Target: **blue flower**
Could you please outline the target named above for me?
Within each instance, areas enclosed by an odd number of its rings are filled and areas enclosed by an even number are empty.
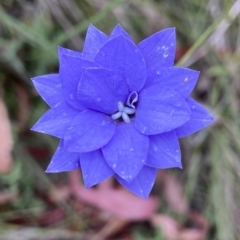
[[[193,133],[209,125],[213,120],[212,116],[200,105],[189,96],[195,85],[199,75],[198,71],[173,66],[176,44],[174,28],[169,28],[158,32],[136,45],[131,38],[120,25],[116,26],[109,37],[91,25],[88,29],[84,48],[82,53],[59,47],[59,57],[60,67],[59,74],[53,74],[36,77],[32,79],[37,90],[42,97],[52,108],[44,114],[32,129],[36,131],[52,135],[60,139],[60,144],[48,167],[46,172],[54,172],[69,171],[81,168],[85,185],[88,188],[112,176],[116,178],[118,182],[135,194],[143,198],[147,198],[153,186],[156,177],[157,169],[173,168],[175,167],[182,168],[180,149],[178,139]]]

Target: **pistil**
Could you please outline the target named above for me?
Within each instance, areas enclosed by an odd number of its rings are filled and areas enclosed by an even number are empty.
[[[134,114],[136,111],[136,109],[128,107],[125,107],[123,103],[120,100],[118,103],[118,109],[119,111],[111,115],[111,116],[113,120],[118,120],[116,119],[122,118],[125,123],[130,123],[130,117],[128,115]]]
[[[126,105],[124,105],[120,100],[118,103],[118,112],[115,113],[111,115],[111,117],[114,121],[115,120],[122,118],[122,120],[126,123],[130,123],[131,120],[130,119],[129,115],[135,114],[136,110],[136,104],[138,100],[138,93],[135,91],[134,91],[130,93],[127,100]]]

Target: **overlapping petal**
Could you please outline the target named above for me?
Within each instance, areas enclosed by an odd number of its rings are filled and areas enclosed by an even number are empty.
[[[177,67],[170,67],[168,68],[159,68],[159,70],[149,71],[148,72],[147,83],[146,81],[145,87],[155,85],[156,88],[161,89],[165,87],[169,87],[173,89],[179,93],[183,98],[187,99],[195,86],[200,72],[193,70],[185,68]]]
[[[120,35],[110,40],[105,44],[101,47],[99,51],[95,57],[94,61],[100,65],[104,68],[115,70],[122,72],[126,82],[127,82],[128,86],[130,92],[135,91],[140,91],[145,83],[146,77],[146,68],[144,59],[142,55],[134,43],[130,41],[122,35]]]
[[[115,134],[111,140],[106,146],[102,148],[103,154],[107,162],[112,168],[120,177],[128,182],[132,180],[137,176],[144,164],[146,160],[148,149],[149,140],[147,136],[143,135],[137,131],[134,125],[134,121],[130,122],[132,123],[127,124],[123,122],[122,123],[118,123]]]
[[[102,45],[107,42],[108,38],[108,36],[99,30],[91,24],[90,24],[87,31],[84,47],[83,51],[83,55],[86,60],[93,61],[94,57]]]
[[[73,119],[78,113],[79,112],[68,104],[68,103],[63,102],[58,105],[52,108],[45,113],[37,122],[31,129],[32,130],[43,133],[47,134],[52,135],[59,138],[63,138],[66,130],[68,126],[69,126]]]
[[[45,75],[32,78],[33,83],[35,87],[39,94],[46,103],[51,107],[53,107],[63,101],[63,96],[61,87],[61,83],[59,78],[59,74],[48,74],[50,75]]]
[[[53,173],[66,171],[70,171],[75,170],[80,168],[79,159],[79,154],[77,153],[71,153],[64,151],[64,147],[63,149],[64,144],[63,140],[61,140],[57,149],[46,171],[46,172],[51,173],[49,172]]]
[[[66,151],[73,152],[88,152],[96,150],[102,147],[108,143],[113,136],[115,132],[116,126],[112,120],[108,115],[87,109],[89,110],[80,111],[72,121],[64,135],[64,146]]]
[[[121,35],[123,36],[131,41],[132,41],[132,39],[128,33],[122,28],[120,24],[117,24],[116,26],[111,33],[109,39],[111,39],[117,36]]]
[[[125,102],[129,94],[127,85],[121,73],[116,71],[99,68],[90,68],[88,69],[84,69],[80,83],[78,89],[78,98],[86,107],[108,114],[112,114],[117,111],[118,101]]]
[[[158,89],[154,85],[149,87],[142,90],[139,96],[138,107],[136,113],[136,121],[135,119],[136,128],[142,133],[148,135],[153,135],[162,133],[170,131],[182,125],[189,120],[191,115],[191,111],[188,105],[184,99],[175,91],[169,88]]]
[[[125,187],[130,191],[140,197],[147,199],[152,188],[154,184],[157,172],[157,169],[146,166],[144,166],[137,176],[130,182],[128,182],[116,175],[115,176],[119,183],[123,185]]]
[[[95,151],[84,153],[80,153],[80,160],[83,176],[84,182],[86,187],[89,188],[108,178],[114,174],[114,172],[105,160],[101,150],[97,150]]]
[[[187,136],[196,132],[207,126],[213,122],[214,118],[210,115],[208,111],[202,107],[199,103],[194,100],[188,97],[187,102],[191,111],[192,112],[191,117],[187,122],[175,130],[178,137],[181,138]]]
[[[149,136],[149,149],[146,164],[147,165],[151,167],[163,169],[177,167],[182,168],[181,159],[181,155],[180,148],[177,136],[174,130],[169,132],[166,132],[161,134]]]
[[[146,63],[147,69],[154,69],[159,70],[160,67],[169,67],[173,66],[174,62],[175,55],[176,43],[175,28],[168,28],[170,29],[165,29],[147,38],[141,42],[139,43],[138,47],[144,57]]]
[[[60,54],[60,80],[62,84],[62,86],[63,94],[67,102],[73,106],[75,108],[79,110],[82,110],[86,108],[78,99],[77,95],[78,85],[80,81],[82,73],[82,69],[84,68],[91,67],[99,67],[99,65],[97,64],[81,58],[64,54]]]

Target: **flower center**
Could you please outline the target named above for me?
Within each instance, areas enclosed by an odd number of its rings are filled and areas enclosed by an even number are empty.
[[[125,105],[120,101],[118,103],[118,112],[115,113],[111,115],[111,116],[113,120],[122,119],[126,123],[130,123],[130,119],[129,115],[131,115],[135,114],[136,110],[136,106],[135,106],[138,100],[138,93],[135,91],[132,91],[128,97],[127,101]]]

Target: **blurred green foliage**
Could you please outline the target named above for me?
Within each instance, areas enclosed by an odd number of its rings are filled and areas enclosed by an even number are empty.
[[[104,32],[109,33],[118,21],[131,34],[136,42],[163,28],[176,26],[178,46],[176,64],[189,67],[201,71],[200,79],[193,93],[194,97],[210,109],[215,117],[215,123],[206,129],[181,141],[183,152],[184,171],[173,171],[178,177],[184,187],[185,194],[193,209],[201,211],[209,219],[211,226],[208,240],[231,240],[240,239],[240,103],[240,0],[167,0],[111,0],[70,0],[0,0],[0,85],[10,116],[15,142],[13,154],[14,158],[14,167],[10,175],[0,177],[0,190],[9,189],[20,194],[20,198],[9,206],[7,211],[0,212],[0,224],[6,220],[13,214],[27,213],[30,217],[45,207],[45,203],[34,197],[37,189],[49,189],[55,182],[62,183],[66,180],[65,173],[50,177],[43,172],[57,144],[56,139],[40,134],[29,132],[30,127],[48,107],[39,97],[33,87],[30,78],[37,75],[41,75],[58,71],[57,46],[59,45],[81,51],[86,30],[90,22],[94,24]],[[150,236],[136,228],[133,232],[137,239],[146,239],[141,236]],[[71,214],[75,211],[64,201],[61,206],[67,209]],[[81,224],[84,219],[80,216],[74,216]],[[36,150],[40,159],[33,159],[31,152],[36,156]],[[157,231],[154,239],[163,239]],[[166,206],[162,206],[167,211],[172,211]],[[86,220],[84,228],[88,228]],[[157,188],[154,192],[158,194]]]

